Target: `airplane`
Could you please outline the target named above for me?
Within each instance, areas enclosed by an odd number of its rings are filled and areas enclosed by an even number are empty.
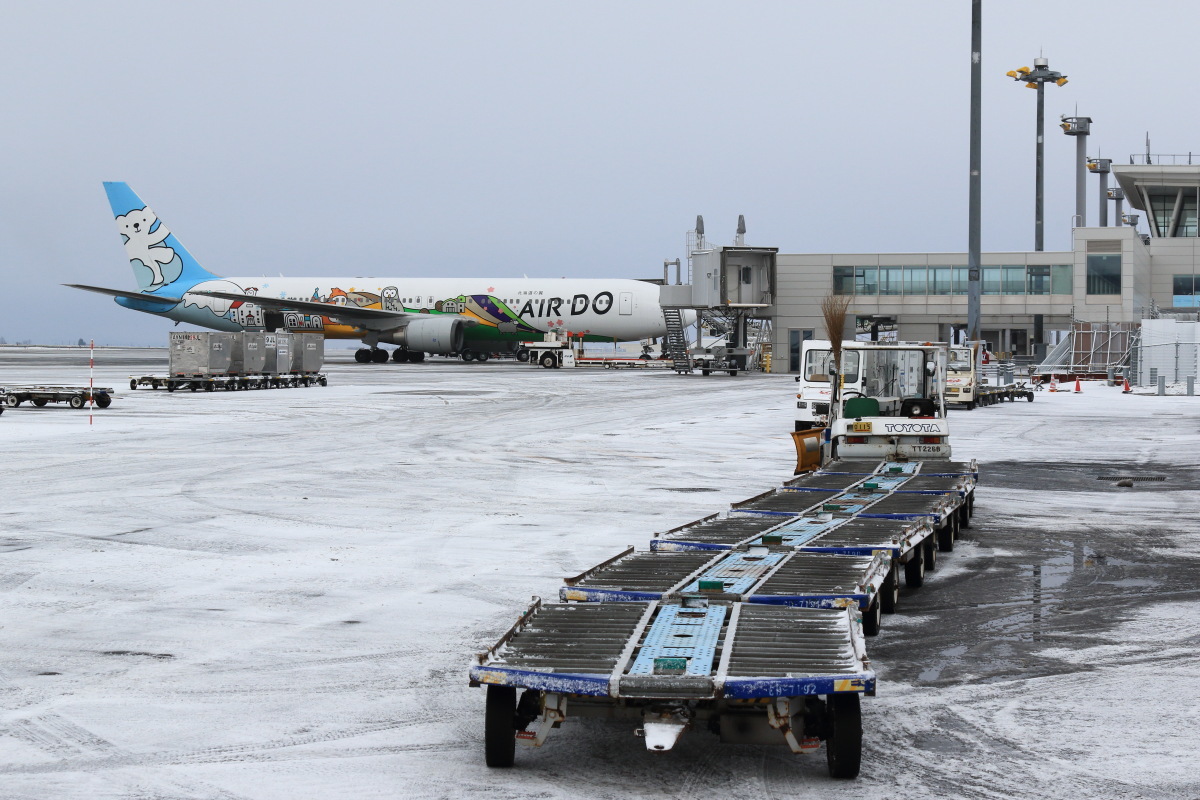
[[[365,345],[354,353],[359,363],[422,362],[427,354],[458,356],[467,361],[486,361],[491,353],[510,352],[521,356],[522,342],[541,341],[547,332],[566,333],[590,342],[631,341],[667,335],[657,284],[631,279],[522,279],[365,277],[220,277],[203,269],[153,211],[124,182],[104,182],[104,187],[140,291],[128,291],[78,284],[65,285],[111,296],[123,307],[219,331],[274,330],[321,332],[328,339],[359,339]],[[682,311],[684,327],[695,322],[695,312]],[[391,355],[379,345],[386,343],[397,346]]]

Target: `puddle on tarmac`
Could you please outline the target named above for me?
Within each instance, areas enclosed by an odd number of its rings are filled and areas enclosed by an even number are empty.
[[[959,645],[943,650],[939,655],[943,658],[931,664],[919,673],[919,680],[926,682],[936,681],[940,676],[942,671],[950,665],[951,661],[959,658],[967,652],[967,647]]]

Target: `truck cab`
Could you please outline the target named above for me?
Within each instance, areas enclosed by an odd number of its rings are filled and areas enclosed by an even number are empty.
[[[799,432],[821,428],[828,424],[832,389],[831,376],[833,372],[831,364],[832,353],[830,341],[825,340],[804,341],[801,356],[801,373],[795,379],[797,383],[797,394],[795,430]],[[862,392],[861,375],[859,371],[859,356],[857,352],[851,353],[844,349],[841,382],[843,388]],[[854,344],[847,341],[843,347]]]
[[[820,431],[821,439],[821,462],[835,458],[889,460],[949,458],[951,454],[943,394],[946,382],[947,356],[944,344],[892,344],[845,342],[842,347],[840,376],[833,364],[828,342],[808,341],[802,354],[802,373],[798,378],[796,437],[798,451],[804,438],[810,450],[815,443],[810,440]],[[804,464],[812,464],[813,458],[804,458]]]

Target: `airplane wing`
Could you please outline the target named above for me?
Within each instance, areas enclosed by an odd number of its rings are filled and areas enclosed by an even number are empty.
[[[388,330],[400,327],[414,315],[402,312],[363,308],[351,305],[344,306],[318,302],[280,299],[261,296],[228,292],[196,290],[186,293],[214,297],[251,304],[267,309],[279,311],[294,311],[325,316],[337,322],[371,330]]]
[[[163,304],[165,306],[174,306],[184,301],[178,297],[161,296],[143,293],[110,289],[86,285],[72,284],[64,284],[64,286],[132,300]]]

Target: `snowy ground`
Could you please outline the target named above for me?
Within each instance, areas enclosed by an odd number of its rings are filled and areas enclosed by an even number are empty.
[[[162,369],[163,351],[99,351],[96,382],[120,390],[113,406],[94,415],[59,407],[11,409],[0,417],[0,798],[595,798],[1200,797],[1200,668],[1195,657],[1200,600],[1200,398],[1132,396],[1089,382],[1081,395],[1039,393],[1036,401],[953,413],[955,456],[979,458],[983,473],[975,524],[922,590],[906,595],[869,648],[880,679],[879,697],[866,700],[864,773],[853,783],[828,779],[823,756],[794,757],[784,748],[721,745],[707,732],[692,732],[669,754],[648,754],[630,725],[571,720],[541,750],[519,749],[516,769],[490,772],[482,761],[483,691],[466,686],[469,657],[502,633],[533,594],[554,598],[561,579],[662,531],[761,492],[791,475],[792,382],[781,376],[686,378],[665,372],[548,371],[512,364],[359,365],[336,351],[328,388],[204,394],[127,391],[129,373]],[[0,384],[86,382],[86,352],[0,348]],[[1165,476],[1124,490],[1097,476]]]

